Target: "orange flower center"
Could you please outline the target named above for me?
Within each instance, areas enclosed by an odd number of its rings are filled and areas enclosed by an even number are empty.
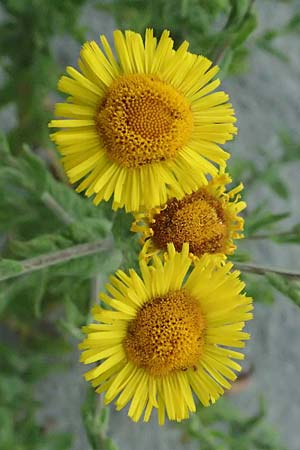
[[[128,168],[134,168],[174,158],[179,150],[187,142],[192,130],[192,114],[188,103],[184,96],[170,85],[153,76],[140,74],[119,76],[110,86],[95,118],[96,126],[104,146],[110,159]]]
[[[167,293],[165,296],[155,298],[149,301],[139,310],[135,319],[129,323],[127,334],[124,344],[125,350],[129,360],[139,367],[144,369],[154,376],[164,376],[175,370],[185,370],[192,367],[197,366],[203,353],[204,343],[205,321],[198,301],[194,298],[185,290],[179,290]]]
[[[186,196],[180,200],[173,199],[168,202],[166,208],[154,216],[154,222],[151,226],[153,233],[153,241],[156,247],[160,249],[166,249],[168,243],[173,242],[177,251],[181,251],[183,243],[188,242],[189,244],[190,252],[199,257],[206,253],[225,253],[228,230],[225,214],[220,201],[208,193],[204,187],[196,192]]]

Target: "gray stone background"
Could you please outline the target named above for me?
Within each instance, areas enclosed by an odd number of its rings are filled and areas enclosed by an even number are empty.
[[[275,155],[279,149],[278,131],[289,131],[296,139],[300,140],[300,42],[299,33],[278,38],[275,44],[290,57],[288,64],[261,50],[255,48],[251,54],[248,72],[226,80],[225,89],[230,95],[238,117],[239,136],[229,148],[233,159],[237,156],[260,161],[260,148],[264,148]],[[267,401],[269,421],[281,435],[282,441],[290,450],[299,450],[300,400],[300,310],[285,298],[279,295],[273,307],[269,308],[260,304],[256,306],[255,317],[250,327],[252,338],[247,348],[248,362],[254,365],[255,370],[248,388],[232,397],[244,413],[256,411],[258,395],[263,394]],[[78,362],[78,354],[76,350],[70,358],[68,371],[50,375],[40,386],[37,394],[43,405],[40,416],[42,421],[52,422],[54,428],[73,432],[75,438],[73,450],[90,450],[83,429],[80,414],[80,407],[85,394],[85,382],[81,379],[82,368]],[[121,450],[166,450],[197,449],[199,444],[182,442],[180,430],[172,425],[158,427],[155,420],[149,424],[134,424],[126,417],[126,412],[116,413],[112,410],[109,432]],[[257,196],[266,198],[266,208],[278,212],[292,210],[293,214],[286,224],[299,222],[300,162],[282,167],[281,175],[286,178],[291,194],[289,205],[273,196],[267,189],[255,189],[248,201],[250,206],[255,206]],[[253,241],[251,248],[254,262],[300,271],[300,250],[295,246],[281,246],[271,243]],[[267,0],[257,0],[256,5],[259,15],[258,34],[264,29],[284,23],[293,13],[300,13],[300,1],[282,2]],[[98,39],[98,33],[111,35],[114,25],[113,19],[105,14],[86,8],[82,17],[82,23],[89,28],[88,38]],[[64,64],[74,64],[78,56],[79,46],[67,38],[63,42],[59,40],[54,45],[59,58]],[[9,128],[13,120],[13,111],[7,110],[0,113],[0,119],[4,128]]]

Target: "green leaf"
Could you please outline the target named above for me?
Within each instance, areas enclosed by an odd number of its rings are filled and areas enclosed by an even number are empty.
[[[280,142],[282,146],[282,152],[281,161],[284,162],[299,161],[300,141],[294,138],[290,133],[285,131],[280,131],[279,136]]]
[[[114,236],[115,242],[116,247],[120,249],[123,253],[122,266],[127,267],[131,267],[138,270],[138,254],[140,250],[139,238],[137,233],[132,233],[130,229],[133,221],[133,215],[126,213],[122,210],[120,210],[115,213],[112,230]]]
[[[19,258],[25,259],[37,256],[44,254],[49,253],[72,246],[73,242],[60,234],[45,234],[39,236],[36,238],[27,241],[23,241],[11,240],[9,248],[12,254]]]
[[[280,60],[285,63],[289,63],[290,61],[289,55],[286,53],[280,50],[272,45],[267,41],[259,44],[259,45],[262,49],[266,51],[272,55],[276,57]]]
[[[65,224],[60,211],[64,211],[69,218],[78,223],[71,226],[69,234],[73,234],[73,242],[81,242],[88,241],[90,236],[103,236],[110,227],[110,216],[102,205],[96,208],[90,200],[83,198],[70,187],[56,180],[46,168],[42,160],[31,152],[27,146],[19,157],[3,156],[3,163],[0,167],[0,230],[12,233],[21,228],[22,235],[33,237],[37,232],[42,233],[57,232],[57,228]],[[53,198],[53,202],[48,201]]]
[[[237,158],[232,159],[232,161],[230,160],[228,164],[229,166],[229,172],[231,175],[233,179],[237,179],[240,180],[247,186],[249,180],[252,178],[256,177],[258,172],[257,169],[256,164],[252,161],[250,161],[242,159],[235,157]],[[247,190],[246,190],[244,195],[247,195]]]
[[[100,273],[104,275],[107,275],[113,272],[119,267],[122,260],[122,254],[120,250],[116,249],[111,249],[113,250],[103,251],[96,254],[82,257],[63,263],[58,264],[50,269],[51,273],[56,276],[64,277],[69,276],[75,276],[79,277],[83,280],[88,279]]]
[[[13,281],[9,280],[1,286],[2,290],[0,298],[4,296],[5,302],[5,316],[14,318],[19,317],[24,321],[24,327],[28,326],[37,319],[40,313],[42,301],[44,296],[47,280],[46,275],[42,270],[41,272],[25,275],[15,279]]]
[[[110,438],[105,438],[104,441],[104,446],[99,449],[99,450],[103,450],[101,449],[104,448],[107,450],[118,450],[118,448],[115,442]]]
[[[290,212],[279,213],[281,214],[266,213],[262,213],[257,210],[250,214],[247,218],[245,226],[245,235],[250,236],[255,235],[256,232],[262,229],[268,229],[272,226],[282,221],[290,216]]]
[[[265,277],[261,277],[258,282],[257,276],[252,274],[247,274],[243,273],[242,276],[243,280],[246,282],[246,286],[247,294],[254,299],[255,303],[262,303],[268,305],[272,305],[274,301],[274,292],[268,281]]]
[[[300,31],[300,14],[294,14],[286,25],[286,27],[285,27],[287,32],[295,32],[299,33]]]
[[[236,33],[236,37],[232,40],[231,45],[231,49],[235,49],[240,46],[246,41],[250,34],[254,31],[257,26],[257,18],[255,13],[251,12],[250,12],[244,20],[241,26],[238,27],[238,31]]]
[[[289,192],[287,188],[287,185],[281,180],[280,175],[278,169],[278,167],[271,167],[265,171],[263,179],[277,195],[284,199],[288,198],[289,194]]]
[[[280,444],[279,437],[270,426],[266,423],[265,418],[266,415],[261,400],[258,408],[258,412],[250,416],[242,413],[237,407],[231,404],[230,400],[223,398],[209,408],[199,408],[189,421],[182,424],[180,428],[184,427],[187,435],[191,437],[201,446],[201,450],[250,450],[285,450]]]
[[[37,282],[34,287],[34,290],[30,292],[32,292],[32,300],[34,305],[34,309],[35,317],[37,318],[41,318],[42,314],[42,303],[44,296],[46,292],[47,280],[47,270],[41,270],[38,274],[36,274],[37,278]]]
[[[9,374],[2,372],[0,379],[0,386],[1,402],[5,404],[10,404],[14,402],[16,398],[21,396],[22,392],[26,386],[26,382],[20,378],[17,374],[9,373]]]
[[[111,222],[104,218],[91,218],[82,218],[77,222],[71,223],[69,227],[64,231],[64,235],[70,238],[75,243],[83,243],[100,239],[106,237],[110,231],[112,226]]]
[[[82,339],[82,333],[80,327],[85,323],[86,319],[85,315],[81,313],[74,300],[71,299],[70,294],[66,294],[64,298],[65,313],[65,317],[59,321],[60,326],[65,330],[66,330],[77,339]]]
[[[278,274],[272,273],[267,273],[265,276],[272,286],[289,298],[297,305],[300,306],[300,286],[299,282],[290,280],[288,278]]]
[[[40,195],[46,190],[47,184],[47,173],[46,167],[43,161],[33,153],[28,145],[23,145],[23,156],[24,166],[26,173],[30,180],[34,180],[35,188]]]
[[[220,64],[221,70],[219,77],[221,80],[225,79],[229,71],[230,70],[234,55],[234,52],[230,47],[225,50],[221,60],[219,64]]]
[[[270,238],[274,241],[278,243],[295,244],[300,243],[300,224],[295,224],[290,230],[286,231],[279,231],[274,233],[274,235],[270,235]]]
[[[62,433],[52,434],[52,433],[46,435],[42,446],[42,450],[68,450],[71,448],[73,441],[73,436],[69,433]]]
[[[4,133],[0,132],[0,158],[2,162],[8,157],[11,155],[11,151],[10,150],[8,141]]]
[[[19,262],[14,260],[8,259],[1,259],[0,262],[0,280],[15,274],[22,272],[22,264]]]
[[[231,19],[230,17],[231,24],[239,23],[244,18],[249,6],[249,0],[230,0],[231,8]]]
[[[281,292],[285,293],[286,290],[288,286],[288,283],[284,277],[278,274],[270,272],[271,273],[266,273],[266,277],[272,286],[273,286]]]
[[[118,450],[112,439],[106,436],[108,426],[109,418],[109,408],[103,405],[101,397],[95,394],[94,390],[89,387],[87,390],[86,398],[82,408],[82,415],[83,421],[87,436],[91,445],[94,450]]]
[[[70,187],[56,180],[48,173],[47,191],[65,211],[80,222],[85,218],[93,218],[99,222],[99,227],[103,226],[103,230],[110,228],[106,220],[111,218],[112,212],[108,214],[106,210],[107,206],[106,204],[95,207],[91,199],[83,198]]]
[[[2,316],[5,311],[5,310],[9,303],[10,299],[10,298],[6,290],[3,289],[3,283],[1,286],[2,289],[0,289],[0,317]]]
[[[236,252],[228,258],[231,259],[229,260],[236,262],[249,262],[251,258],[249,253],[247,252],[234,251]]]

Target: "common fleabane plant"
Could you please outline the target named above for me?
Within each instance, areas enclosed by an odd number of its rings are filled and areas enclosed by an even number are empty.
[[[241,368],[233,359],[243,359],[243,355],[232,348],[242,348],[250,335],[242,331],[246,321],[252,318],[252,300],[241,292],[245,286],[225,258],[235,250],[233,239],[242,237],[243,220],[238,214],[246,205],[240,199],[241,185],[227,193],[224,185],[232,180],[225,172],[228,153],[219,147],[236,134],[234,110],[228,100],[228,95],[221,91],[213,92],[221,82],[212,79],[218,71],[207,58],[190,53],[186,41],[175,51],[168,31],[164,31],[158,41],[151,30],[147,28],[144,41],[140,34],[129,31],[114,33],[116,58],[105,37],[101,36],[102,49],[94,42],[84,43],[79,60],[80,72],[68,66],[68,75],[61,78],[57,87],[71,96],[68,102],[56,105],[56,114],[66,118],[53,120],[49,126],[63,128],[50,135],[63,156],[62,161],[72,183],[82,180],[76,190],[94,198],[95,205],[113,196],[112,208],[134,212],[136,217],[133,230],[143,232],[145,245],[141,253],[140,276],[134,271],[118,271],[107,288],[110,295],[100,294],[103,305],[93,307],[94,323],[84,328],[87,338],[79,345],[83,351],[81,359],[85,364],[97,363],[85,376],[99,393],[104,392],[107,404],[114,399],[118,410],[130,403],[128,415],[137,422],[143,414],[147,422],[153,409],[158,409],[158,423],[163,424],[165,419],[180,421],[196,410],[193,392],[205,407],[213,403],[231,386]],[[145,226],[137,225],[142,218]]]

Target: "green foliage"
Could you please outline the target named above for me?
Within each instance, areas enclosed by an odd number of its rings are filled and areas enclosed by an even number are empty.
[[[0,89],[0,108],[10,103],[15,104],[17,116],[17,124],[10,134],[10,141],[14,150],[18,150],[21,145],[25,142],[34,146],[49,145],[47,123],[50,118],[51,105],[48,93],[54,90],[59,71],[51,49],[51,38],[61,33],[70,33],[76,38],[83,40],[83,34],[76,24],[84,0],[67,0],[62,2],[58,0],[47,1],[41,0],[1,0],[0,4],[6,14],[0,25],[0,55],[5,73],[4,81]]]
[[[108,221],[107,214],[100,208],[95,208],[89,200],[85,200],[73,191],[70,187],[55,179],[41,159],[25,147],[19,157],[14,157],[9,151],[6,143],[0,145],[0,156],[2,163],[0,167],[0,232],[13,232],[15,236],[19,235],[27,239],[40,235],[44,232],[52,232],[62,229],[64,216],[69,217],[69,229],[64,231],[65,237],[78,242],[85,240],[84,235],[89,234],[89,239],[103,237],[109,230],[111,226]],[[63,242],[58,242],[52,245],[59,247]],[[62,217],[61,210],[66,214]],[[39,227],[35,226],[38,222]]]
[[[2,307],[2,313],[17,315],[35,318],[41,315],[42,304],[49,305],[49,301],[42,303],[42,298],[51,293],[51,304],[60,303],[65,296],[78,297],[78,292],[82,294],[82,306],[88,307],[88,296],[87,287],[90,279],[100,272],[104,276],[117,268],[120,263],[122,255],[118,248],[113,248],[113,239],[111,233],[112,223],[106,212],[94,207],[91,202],[82,198],[66,185],[56,180],[47,169],[41,160],[26,148],[19,157],[12,156],[5,144],[0,150],[0,155],[4,164],[0,167],[0,211],[6,214],[1,220],[1,231],[7,232],[7,240],[3,252],[5,259],[0,260],[0,278],[31,272],[31,266],[45,268],[42,272],[22,276],[12,285],[8,284],[5,290],[6,307]],[[111,243],[108,250],[95,252],[91,254],[76,255],[76,248],[80,253],[81,245],[87,244],[98,245],[106,241]],[[47,261],[42,255],[57,255],[56,264],[47,269]],[[71,249],[76,258],[64,260],[65,252]],[[19,295],[24,298],[18,300]]]
[[[277,434],[265,423],[265,406],[263,401],[260,401],[258,412],[250,417],[245,415],[231,404],[229,400],[221,399],[214,405],[209,408],[200,408],[196,414],[192,416],[191,420],[185,424],[187,436],[199,442],[201,450],[283,450],[286,448],[281,445]]]
[[[131,225],[133,220],[133,216],[124,212],[123,210],[120,210],[115,213],[115,216],[113,222],[113,226],[112,230],[115,237],[115,241],[117,246],[122,250],[123,254],[122,267],[126,268],[130,267],[134,268],[138,271],[138,260],[137,256],[140,250],[140,245],[138,241],[138,234],[130,231]]]
[[[0,413],[1,426],[0,431],[0,449],[29,450],[67,450],[71,448],[72,438],[70,434],[62,433],[56,433],[37,422],[38,403],[34,400],[33,391],[34,383],[43,377],[49,369],[49,355],[53,352],[53,348],[63,350],[65,344],[60,348],[61,341],[51,334],[49,336],[44,328],[43,341],[39,343],[39,339],[33,332],[37,330],[31,330],[31,335],[15,336],[16,343],[12,344],[12,338],[0,344],[0,396],[1,400]],[[52,363],[50,367],[56,368]]]
[[[267,207],[270,193],[282,200],[288,205],[290,194],[287,181],[283,174],[283,170],[287,164],[299,162],[300,141],[285,131],[278,134],[280,147],[279,151],[274,154],[267,148],[259,148],[259,164],[253,159],[248,161],[235,158],[232,163],[229,170],[234,179],[240,179],[246,187],[242,197],[249,198],[246,212],[245,229],[245,240],[243,244],[243,251],[246,255],[245,259],[239,257],[241,250],[230,258],[236,262],[251,262],[251,247],[254,240],[261,240],[283,244],[300,244],[300,223],[295,223],[290,226],[292,211],[285,211],[276,214]],[[300,305],[299,298],[299,284],[300,276],[291,278],[285,271],[281,274],[272,272],[272,268],[261,275],[248,274],[243,275],[247,283],[247,292],[257,301],[272,304],[275,292],[278,291],[286,296],[297,305]],[[289,218],[289,226],[285,225],[285,220]],[[260,193],[259,201],[257,196],[252,193]]]
[[[243,273],[242,276],[243,280],[246,282],[247,290],[247,294],[252,297],[255,301],[255,303],[262,303],[271,306],[275,299],[274,294],[274,290],[271,288],[269,280],[266,277],[262,276],[258,278],[258,276],[253,274]]]
[[[292,300],[296,305],[300,306],[300,276],[298,281],[292,280],[279,274],[273,273],[266,273],[266,278],[273,287],[280,292]]]
[[[82,416],[85,426],[88,438],[91,446],[93,450],[118,450],[114,443],[110,438],[106,436],[108,426],[109,418],[109,408],[104,406],[100,395],[95,395],[94,391],[91,387],[87,390],[85,402],[82,407]]]
[[[247,237],[255,236],[257,232],[263,229],[264,231],[268,230],[278,223],[284,220],[290,216],[290,212],[279,213],[281,214],[276,214],[269,212],[265,212],[265,202],[260,203],[255,209],[251,211],[251,215],[247,219],[245,229],[245,233]]]
[[[83,33],[76,24],[85,0],[0,0],[4,15],[0,28],[0,56],[3,69],[3,79],[0,89],[0,108],[10,104],[16,108],[17,123],[7,140],[0,135],[0,217],[1,249],[0,270],[0,316],[6,344],[0,346],[0,448],[19,450],[66,450],[71,447],[74,436],[57,433],[45,424],[38,423],[38,405],[34,398],[35,383],[46,375],[51,368],[55,368],[56,354],[69,351],[69,336],[81,339],[80,327],[89,319],[90,307],[96,296],[95,287],[121,265],[126,269],[137,266],[138,236],[130,231],[132,216],[121,211],[112,212],[110,203],[96,207],[87,199],[77,194],[62,180],[55,160],[49,163],[49,153],[44,151],[49,145],[47,124],[52,110],[52,94],[60,71],[52,52],[52,39],[63,33],[83,42]],[[157,34],[168,27],[177,46],[185,39],[191,42],[191,51],[207,55],[222,67],[221,76],[242,71],[246,64],[249,48],[247,44],[257,25],[254,2],[250,0],[194,0],[170,1],[113,0],[97,2],[98,6],[112,12],[121,27],[143,32],[146,26],[153,26]],[[245,417],[225,399],[208,409],[201,409],[185,426],[189,436],[197,440],[203,450],[268,450],[281,450],[277,437],[265,424],[263,406],[253,417]],[[252,188],[267,185],[270,191],[281,199],[288,200],[290,194],[280,169],[286,163],[299,160],[300,143],[286,132],[280,135],[282,151],[278,158],[271,155],[269,149],[260,149],[260,162],[234,160],[231,171],[234,179],[243,179],[247,194]],[[289,217],[289,211],[278,213],[266,210],[264,200],[254,208],[248,207],[246,226],[247,245],[230,258],[237,264],[251,261],[251,239],[271,239],[281,244],[300,243],[300,224],[295,224],[289,229],[284,228],[284,220]],[[271,304],[277,289],[300,306],[300,281],[268,271],[264,275],[244,274],[248,292],[255,300]],[[81,413],[90,444],[94,450],[115,450],[115,445],[107,435],[109,411],[90,387]],[[283,34],[299,32],[299,16],[294,16],[284,25],[252,39],[253,44],[286,60],[276,46],[276,39]],[[97,250],[87,254],[81,249],[94,245]],[[108,250],[100,251],[98,246],[104,241],[108,243]]]
[[[2,277],[4,278],[9,275],[13,274],[17,274],[21,272],[22,270],[22,265],[18,262],[14,260],[5,259],[1,259],[3,260],[0,260],[0,280]]]
[[[295,244],[293,243],[299,244],[300,242],[300,223],[298,223],[291,227],[291,229],[286,231],[279,232],[276,234],[270,236],[271,239],[278,243],[286,243]]]
[[[165,29],[170,29],[177,46],[184,40],[189,41],[193,52],[205,55],[222,67],[221,78],[225,77],[227,73],[236,74],[247,69],[247,60],[250,49],[248,43],[249,39],[257,27],[257,15],[255,9],[255,0],[212,0],[208,1],[186,0],[176,1],[153,0],[147,3],[141,0],[115,0],[97,2],[97,6],[109,12],[114,16],[119,27],[125,29],[132,29],[143,34],[146,27],[153,27],[158,35]],[[284,24],[276,28],[268,30],[252,40],[252,48],[258,47],[285,61],[288,57],[275,46],[276,38],[292,33],[300,33],[299,15],[294,15]]]
[[[158,35],[165,29],[170,29],[176,45],[187,39],[190,43],[192,51],[206,56],[222,66],[222,78],[227,72],[237,71],[243,66],[247,52],[244,43],[257,26],[256,16],[252,9],[252,0],[211,0],[207,1],[187,0],[171,0],[167,1],[161,0],[154,0],[150,2],[145,2],[138,0],[114,0],[110,2],[98,2],[99,6],[113,14],[120,28],[131,29],[143,33],[146,27],[153,27]]]
[[[270,148],[261,148],[257,149],[259,157],[259,163],[253,158],[250,160],[242,160],[238,158],[234,158],[230,163],[230,172],[233,179],[240,179],[246,187],[245,191],[243,195],[246,196],[257,187],[261,188],[267,186],[273,194],[284,200],[288,199],[290,194],[287,183],[282,174],[282,169],[288,164],[299,161],[300,144],[300,140],[293,137],[290,133],[281,131],[278,135],[280,147],[279,154],[274,155]]]
[[[291,17],[283,24],[275,28],[269,29],[265,31],[257,38],[256,43],[257,46],[275,56],[282,60],[284,63],[289,62],[289,56],[284,52],[283,52],[276,47],[276,39],[285,35],[293,33],[300,33],[300,14],[296,14]]]
[[[233,255],[230,255],[229,259],[234,262],[248,262],[251,258],[250,254],[248,252],[236,250]]]
[[[103,279],[120,265],[122,254],[120,249],[114,247],[114,241],[112,233],[112,219],[114,214],[105,209],[97,208],[89,201],[80,197],[70,187],[55,179],[41,159],[32,153],[26,146],[18,157],[12,156],[6,141],[2,138],[0,150],[1,163],[0,172],[0,199],[1,231],[6,233],[2,254],[6,257],[0,260],[0,278],[15,277],[13,281],[2,282],[0,294],[0,317],[12,333],[30,337],[34,342],[34,348],[27,345],[28,362],[36,350],[46,355],[51,343],[55,349],[63,350],[66,346],[65,335],[74,335],[77,340],[81,338],[80,327],[86,323],[90,307],[91,288],[94,277],[101,275]],[[32,398],[34,378],[23,388],[28,396],[24,401],[24,423],[15,421],[14,417],[19,412],[15,409],[6,407],[2,411],[6,418],[3,435],[0,434],[0,448],[62,450],[70,449],[71,439],[69,435],[46,433],[35,421],[36,405]],[[108,250],[76,255],[76,248],[80,252],[84,246],[94,245],[101,246],[101,242],[109,242]],[[59,317],[52,337],[48,340],[46,329],[53,326],[51,320],[47,319],[50,314]],[[58,255],[56,263],[48,267],[47,262],[52,255]],[[72,251],[76,258],[64,260],[65,253]],[[22,433],[16,433],[17,425],[22,429]],[[56,337],[61,335],[63,339],[60,344]],[[15,376],[13,367],[10,376]],[[31,272],[32,267],[40,270]],[[39,359],[42,368],[46,366]],[[30,367],[31,374],[36,369]],[[2,389],[8,390],[6,383]]]

